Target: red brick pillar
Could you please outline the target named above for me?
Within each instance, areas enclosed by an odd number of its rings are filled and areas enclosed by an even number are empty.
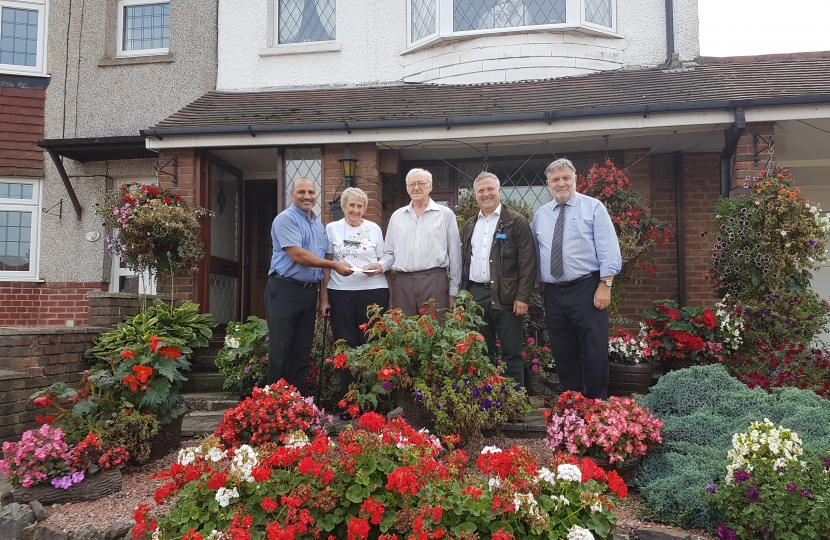
[[[731,164],[731,185],[730,196],[734,197],[746,193],[745,182],[751,188],[751,177],[757,177],[766,167],[771,155],[769,152],[771,143],[774,151],[774,123],[749,123],[739,141],[736,152]],[[750,177],[750,181],[746,182],[747,175]]]
[[[351,152],[358,160],[356,165],[357,187],[363,190],[367,195],[369,203],[365,216],[366,219],[378,224],[382,224],[382,191],[379,172],[378,171],[380,151],[375,144],[369,143],[348,145]],[[345,187],[341,165],[338,160],[342,157],[347,145],[329,145],[324,148],[324,169],[322,209],[323,207],[324,224],[332,221],[330,202],[341,194]]]

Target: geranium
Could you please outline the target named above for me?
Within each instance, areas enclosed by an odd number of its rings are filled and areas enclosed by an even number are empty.
[[[444,451],[437,437],[410,427],[400,417],[381,426],[374,415],[357,422],[361,425],[372,425],[372,429],[347,427],[334,438],[319,433],[307,445],[291,448],[274,442],[244,452],[255,452],[259,467],[267,467],[269,473],[246,481],[233,469],[233,457],[245,447],[224,447],[215,436],[205,439],[200,447],[181,451],[178,461],[158,476],[169,480],[155,495],[158,505],[176,497],[172,509],[159,519],[156,539],[181,538],[182,533],[208,538],[241,530],[255,538],[377,538],[385,540],[412,538],[469,538],[474,531],[481,540],[514,537],[508,530],[522,530],[521,537],[530,539],[565,538],[571,530],[597,538],[607,538],[616,519],[607,502],[605,483],[595,478],[583,479],[579,468],[590,466],[572,458],[574,463],[560,464],[561,478],[557,479],[547,467],[539,467],[530,451],[521,447],[489,448],[477,460],[479,473],[470,475],[466,454],[457,450]],[[149,511],[143,508],[136,516],[138,534],[135,538],[150,536]],[[512,526],[490,527],[502,522]]]
[[[637,405],[635,399],[612,397],[607,401],[585,398],[581,393],[568,391],[561,395],[555,409],[545,411],[548,435],[546,442],[553,450],[605,458],[619,466],[626,460],[643,456],[663,440],[660,434],[663,422],[654,416],[646,409]]]
[[[736,471],[752,471],[755,464],[761,460],[770,461],[775,469],[801,465],[799,458],[803,453],[801,440],[796,433],[782,427],[777,427],[768,418],[761,422],[755,422],[750,425],[747,432],[733,435],[732,448],[727,455],[731,462],[727,465],[726,482],[731,482]]]
[[[178,195],[158,187],[144,184],[128,184],[108,193],[105,202],[96,208],[96,212],[105,219],[105,226],[114,232],[107,237],[109,250],[123,261],[127,267],[137,271],[149,269],[171,275],[181,270],[198,270],[197,261],[204,256],[203,245],[199,235],[200,219],[212,215],[210,211],[189,205]]]
[[[656,355],[649,346],[647,339],[647,329],[641,322],[639,334],[635,337],[631,332],[619,327],[614,328],[609,336],[609,360],[621,364],[630,364],[647,363],[651,361]]]

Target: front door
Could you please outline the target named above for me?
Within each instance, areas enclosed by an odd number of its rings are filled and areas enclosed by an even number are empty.
[[[241,320],[241,290],[242,284],[240,232],[241,200],[241,173],[227,164],[211,159],[209,163],[209,181],[210,209],[214,214],[211,220],[210,245],[210,266],[208,306],[214,322],[223,331],[228,322]]]
[[[270,269],[272,244],[271,239],[271,225],[280,208],[278,197],[280,190],[277,181],[246,181],[244,186],[245,196],[245,223],[244,227],[245,255],[245,267],[243,271],[246,280],[243,310],[246,315],[252,315],[266,319],[264,296],[268,281],[268,274]]]

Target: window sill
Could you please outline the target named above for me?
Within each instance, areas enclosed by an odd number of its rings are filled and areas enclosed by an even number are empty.
[[[174,62],[173,54],[169,54],[142,56],[126,57],[105,57],[98,60],[97,65],[102,67],[145,64],[168,63]]]
[[[302,54],[306,54],[326,52],[337,52],[341,50],[341,44],[337,41],[326,41],[322,42],[316,42],[276,45],[272,47],[260,49],[258,55],[263,57]]]
[[[560,24],[555,26],[527,26],[511,28],[500,28],[459,32],[446,35],[437,35],[409,47],[399,54],[403,56],[436,46],[441,43],[453,43],[487,36],[529,33],[579,33],[593,36],[617,39],[624,39],[622,36],[611,30],[604,30],[589,26]]]
[[[16,276],[5,274],[7,275],[0,275],[0,282],[14,282],[37,283],[45,283],[45,280],[43,279],[31,277],[14,277]]]

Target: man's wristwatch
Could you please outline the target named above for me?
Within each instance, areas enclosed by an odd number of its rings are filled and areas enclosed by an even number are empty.
[[[613,284],[613,280],[601,280],[601,283],[604,283],[607,287],[611,288]]]

